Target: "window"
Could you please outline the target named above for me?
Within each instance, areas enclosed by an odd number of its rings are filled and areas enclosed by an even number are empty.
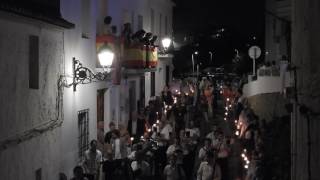
[[[132,32],[135,32],[135,28],[134,30],[135,26],[135,13],[133,10],[131,13],[131,24]]]
[[[90,16],[91,18],[90,13],[90,0],[82,0],[82,17],[81,17],[82,22],[81,26],[82,24],[82,38],[89,38],[90,32]]]
[[[159,19],[159,34],[161,40],[162,34],[162,15],[160,12]]]
[[[151,28],[151,32],[154,33],[154,11],[155,10],[151,9],[151,23],[150,21]]]
[[[137,109],[136,106],[136,81],[129,81],[129,112],[130,112],[129,116],[131,116],[128,118],[132,119],[133,115],[132,117],[132,112],[133,112]]]
[[[29,88],[32,89],[39,89],[39,37],[37,36],[32,35],[30,36],[29,37]]]
[[[151,76],[150,81],[151,79],[151,96],[155,96],[155,72],[151,72]]]
[[[79,159],[82,160],[83,160],[85,151],[88,149],[89,149],[89,109],[85,109],[85,110],[78,111],[78,129],[79,135],[78,139],[79,155]]]
[[[170,72],[170,66],[168,65],[166,65],[166,86],[170,85],[169,84]]]
[[[137,26],[138,30],[144,29],[143,28],[143,16],[142,15],[138,15],[138,22]]]
[[[165,18],[165,35],[168,35],[168,19],[166,15]]]
[[[140,76],[140,106],[138,107],[144,107],[145,105],[145,76]]]
[[[41,180],[42,178],[42,169],[40,168],[36,170],[35,173],[35,180]]]

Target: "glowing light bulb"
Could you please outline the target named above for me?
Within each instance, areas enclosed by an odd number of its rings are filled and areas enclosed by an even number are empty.
[[[245,165],[244,168],[247,169],[248,169],[248,165]]]
[[[235,134],[237,136],[239,136],[239,131],[236,131]]]
[[[153,124],[153,127],[156,127],[156,124]]]
[[[229,105],[230,109],[232,106],[233,105]]]

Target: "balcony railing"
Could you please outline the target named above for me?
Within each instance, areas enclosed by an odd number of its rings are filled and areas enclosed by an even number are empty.
[[[243,90],[245,96],[248,97],[261,94],[271,93],[282,92],[285,88],[290,86],[291,82],[290,81],[290,72],[287,71],[287,63],[282,62],[279,68],[273,67],[266,67],[258,69],[258,71],[257,76],[253,77],[254,76],[249,75],[248,79],[248,83],[244,85]]]

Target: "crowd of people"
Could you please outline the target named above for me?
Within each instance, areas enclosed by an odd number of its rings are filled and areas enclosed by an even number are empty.
[[[82,165],[74,168],[74,180],[98,180],[102,179],[109,180],[115,180],[127,179],[136,180],[153,179],[176,180],[229,180],[228,159],[231,153],[231,145],[237,135],[241,141],[242,147],[245,151],[245,156],[250,163],[247,168],[246,179],[251,180],[259,176],[259,162],[263,156],[263,145],[262,136],[257,123],[257,117],[250,110],[242,96],[242,92],[229,84],[219,87],[217,83],[204,77],[196,83],[192,81],[185,81],[176,88],[165,87],[160,96],[150,100],[146,107],[139,107],[137,112],[132,112],[132,117],[126,126],[117,125],[113,121],[109,125],[109,131],[105,134],[103,150],[97,150],[97,140],[90,141],[90,148],[86,152]],[[221,127],[221,120],[217,120],[215,111],[218,107],[217,100],[220,98],[231,113],[226,120],[234,122],[236,135],[232,136],[226,134]]]

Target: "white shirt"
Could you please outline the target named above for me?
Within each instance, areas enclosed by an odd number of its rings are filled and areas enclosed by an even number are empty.
[[[131,131],[132,129],[132,134],[135,135],[136,135],[137,129],[137,120],[132,120],[132,127]]]
[[[150,173],[150,166],[147,162],[143,161],[142,160],[139,164],[137,161],[133,161],[131,164],[131,167],[133,171],[135,171],[139,169],[141,170],[141,176],[148,176]]]
[[[120,147],[121,149],[120,144],[120,139],[118,138],[114,140],[113,148],[114,150],[114,159],[122,159],[121,152]]]
[[[90,149],[86,151],[84,157],[85,158],[83,164],[85,171],[85,173],[92,174],[97,174],[98,170],[99,170],[100,164],[103,160],[102,159],[102,153],[98,150],[95,151],[97,152],[92,152]]]
[[[173,155],[176,149],[180,149],[178,148],[180,147],[174,144],[173,144],[169,146],[166,152],[167,156]]]
[[[206,147],[202,147],[199,151],[198,156],[198,158],[202,161],[204,158],[208,150]]]
[[[185,132],[186,130],[186,132],[189,131],[190,133],[190,137],[194,137],[195,136],[200,137],[200,132],[199,128],[191,128],[193,129],[186,128]]]
[[[207,138],[211,139],[212,144],[216,139],[215,134],[214,136],[214,132],[209,132],[211,133],[207,134],[206,138]]]
[[[178,180],[179,178],[179,173],[178,168],[177,166],[173,166],[169,164],[164,168],[164,170],[163,174],[166,180]],[[182,168],[181,167],[180,172],[182,177],[185,177],[185,174]]]
[[[170,124],[166,124],[162,129],[160,132],[160,134],[162,134],[164,138],[164,139],[169,140],[170,138],[170,132],[174,131],[173,130]]]
[[[213,168],[212,166],[207,163],[209,162],[202,162],[200,165],[200,166],[197,173],[197,180],[221,180],[221,171],[220,167],[216,164],[214,176],[213,175]]]

